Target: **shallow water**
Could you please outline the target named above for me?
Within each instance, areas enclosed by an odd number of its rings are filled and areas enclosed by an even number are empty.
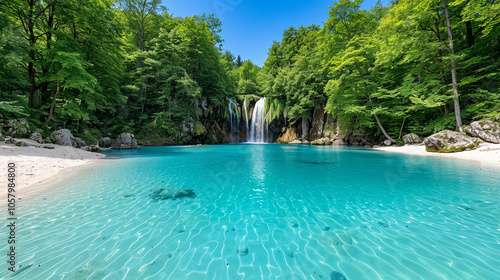
[[[17,252],[18,264],[28,267],[14,276],[5,269],[0,270],[0,278],[15,279],[343,279],[472,279],[497,279],[500,274],[500,182],[497,170],[457,160],[390,154],[362,149],[267,144],[142,148],[137,151],[109,151],[107,159],[93,168],[53,184],[45,191],[25,192],[18,207]],[[193,190],[197,197],[172,200],[154,200],[149,196],[152,191],[169,186]],[[7,251],[5,240],[2,244],[2,253]],[[2,209],[0,218],[5,221],[6,215]],[[5,226],[1,234],[7,236]]]

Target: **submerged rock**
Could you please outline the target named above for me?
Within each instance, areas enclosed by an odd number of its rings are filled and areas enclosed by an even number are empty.
[[[192,198],[196,198],[197,197],[194,191],[190,189],[171,188],[167,188],[165,189],[159,189],[152,191],[149,195],[152,199],[157,200],[165,200],[170,199],[174,200],[178,198],[188,197]]]
[[[333,280],[346,280],[345,276],[339,272],[335,271],[333,271],[330,275],[330,279]]]
[[[474,137],[478,137],[487,142],[493,143],[500,144],[500,123],[488,120],[483,121],[478,121],[472,122],[469,126],[465,126],[463,129],[466,133]]]
[[[238,255],[244,256],[248,254],[249,252],[248,248],[246,247],[240,247],[242,248],[237,248],[236,253],[237,251]]]
[[[475,138],[471,138],[455,131],[445,130],[432,135],[428,137],[423,141],[426,146],[426,152],[449,153],[460,152],[462,151],[475,149],[479,144],[479,139]]]
[[[129,133],[123,133],[118,136],[118,137],[115,143],[114,142],[111,146],[112,149],[137,149],[138,145],[134,135]]]

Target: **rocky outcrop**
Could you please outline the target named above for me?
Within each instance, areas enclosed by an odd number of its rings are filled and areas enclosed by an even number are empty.
[[[385,146],[391,146],[392,145],[392,141],[388,140],[385,140],[384,143]]]
[[[42,135],[38,132],[35,132],[30,135],[30,139],[35,141],[39,143],[43,143],[44,140]]]
[[[427,152],[450,153],[458,152],[475,149],[480,143],[479,139],[475,138],[471,138],[455,131],[445,130],[432,135],[426,138],[424,142]]]
[[[80,138],[78,137],[74,137],[72,133],[67,129],[59,129],[61,130],[54,131],[50,136],[50,141],[53,143],[63,146],[71,146],[77,148],[88,146],[86,142]],[[43,140],[44,143],[48,142],[47,140]]]
[[[118,136],[118,137],[116,141],[111,146],[112,149],[137,149],[137,142],[134,135],[129,133],[123,133]]]
[[[341,139],[349,145],[358,146],[364,146],[370,144],[371,144],[367,137],[367,135],[363,134],[360,130],[360,132],[354,134],[350,134],[345,136],[340,136],[339,139]]]
[[[282,132],[280,136],[276,141],[276,143],[289,143],[297,139],[297,133],[296,128],[292,126],[292,127],[285,128],[285,127],[281,130]]]
[[[103,137],[99,139],[99,147],[103,148],[107,148],[111,147],[111,141],[110,137]]]
[[[500,123],[489,120],[485,120],[483,121],[477,121],[473,122],[468,126],[463,127],[463,130],[468,134],[474,137],[478,137],[487,142],[493,143],[500,144]]]
[[[339,129],[337,121],[330,115],[328,113],[325,118],[325,123],[323,129],[323,137],[327,137],[331,139],[335,139],[338,138],[339,133]]]
[[[6,136],[5,139],[5,144],[16,144],[17,141],[13,138],[10,136]]]
[[[417,134],[413,133],[409,133],[411,134],[404,135],[402,139],[403,139],[403,143],[406,145],[419,144],[422,142],[420,138]]]
[[[314,110],[312,124],[311,130],[309,134],[311,134],[309,136],[311,140],[315,140],[321,138],[323,134],[323,130],[325,121],[325,115],[323,105],[319,106],[321,107],[318,107]]]
[[[30,129],[29,125],[25,119],[18,119],[20,120],[12,119],[14,120],[9,120],[5,123],[3,128],[5,132],[5,134],[11,136],[15,138],[25,138],[29,136],[32,132]]]
[[[346,144],[343,139],[337,139],[333,141],[332,144],[334,146],[339,146],[346,145]]]
[[[290,144],[302,144],[302,141],[300,140],[294,140],[290,142],[288,143]]]
[[[302,142],[305,143],[309,143],[308,138],[309,140],[309,122],[307,120],[303,119],[302,120],[301,127],[302,131],[301,132],[302,138]]]
[[[98,153],[102,151],[101,150],[97,145],[92,145],[90,146],[85,146],[81,148],[82,150],[92,152]]]
[[[333,141],[330,139],[325,137],[323,138],[317,139],[311,142],[312,145],[331,145]]]
[[[50,136],[51,141],[56,144],[63,146],[73,146],[74,138],[74,137],[71,132],[67,129],[59,129],[61,130],[54,131]]]
[[[77,145],[74,144],[73,147],[78,148],[89,146],[88,145],[85,141],[78,137],[74,137],[74,143],[77,143],[75,144]]]
[[[3,135],[1,129],[0,132],[0,141],[4,141],[5,140],[5,136]]]

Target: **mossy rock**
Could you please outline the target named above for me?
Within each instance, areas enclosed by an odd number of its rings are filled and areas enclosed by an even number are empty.
[[[466,151],[476,149],[480,142],[480,140],[476,138],[472,138],[455,131],[445,130],[432,135],[425,139],[424,143],[425,143],[427,152],[442,153],[452,153]]]

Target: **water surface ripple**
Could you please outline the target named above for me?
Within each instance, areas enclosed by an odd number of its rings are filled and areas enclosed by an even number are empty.
[[[137,151],[110,151],[108,158],[92,168],[39,190],[26,190],[18,207],[17,260],[25,269],[14,276],[5,269],[0,271],[1,279],[317,279],[425,279],[497,279],[500,274],[500,181],[497,170],[476,164],[452,160],[388,154],[363,149],[283,145],[224,145],[214,146],[142,148]],[[197,197],[172,200],[154,200],[150,195],[151,191],[171,187],[192,189]],[[8,251],[4,241],[2,253]]]

